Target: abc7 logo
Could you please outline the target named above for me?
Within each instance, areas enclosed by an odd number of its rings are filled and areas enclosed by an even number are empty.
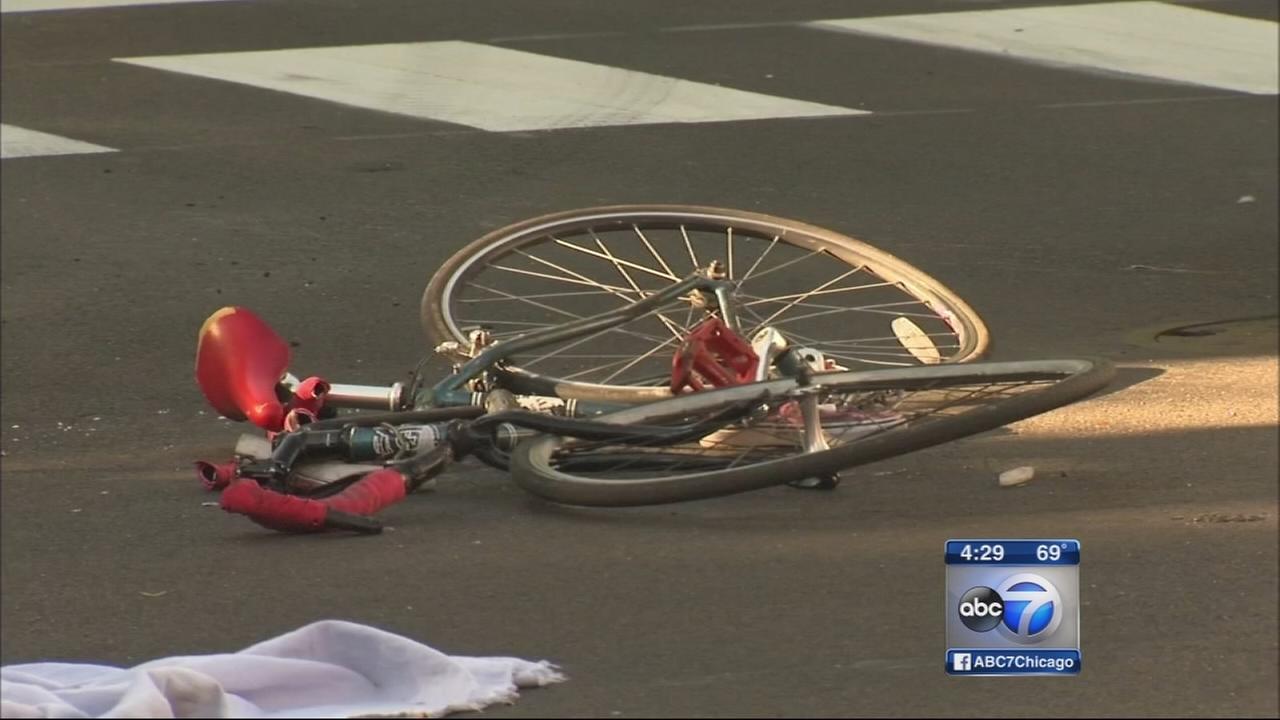
[[[1058,590],[1044,578],[1030,573],[1021,573],[1009,577],[996,588],[981,586],[971,588],[962,595],[957,609],[961,621],[971,631],[983,633],[996,629],[1007,639],[1021,643],[1034,643],[1051,636],[1060,624],[1065,610]]]

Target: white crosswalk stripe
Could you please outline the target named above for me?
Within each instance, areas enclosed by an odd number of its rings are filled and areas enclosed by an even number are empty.
[[[3,123],[0,127],[0,158],[6,159],[23,157],[114,152],[115,149]]]
[[[816,21],[810,27],[853,32],[989,53],[1032,61],[1095,69],[1258,94],[1277,94],[1279,36],[1275,22],[1231,15],[1159,2],[1140,1],[1061,6],[982,10],[931,14]]]
[[[494,132],[662,123],[689,123],[776,118],[861,115],[864,111],[744,91],[703,83],[463,41],[430,42],[169,56],[118,58],[119,62],[250,85],[369,109],[465,125]]]
[[[202,2],[215,2],[224,0],[0,0],[0,13],[20,13],[75,9],[168,4]]]
[[[202,2],[218,2],[226,0],[0,0],[0,13],[23,13],[62,10],[131,6],[160,5]]]

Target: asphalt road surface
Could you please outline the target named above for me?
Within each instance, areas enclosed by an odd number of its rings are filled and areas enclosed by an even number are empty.
[[[533,692],[490,716],[1277,715],[1277,95],[1090,70],[806,26],[804,21],[1010,8],[1017,3],[954,0],[649,3],[271,0],[8,12],[1,32],[5,134],[45,133],[0,164],[2,176],[3,545],[2,661],[71,660],[132,664],[160,656],[235,650],[319,618],[347,618],[404,634],[451,653],[552,659],[571,680]],[[994,334],[997,360],[1081,354],[1110,356],[1121,368],[1113,393],[1009,429],[854,470],[833,494],[777,489],[677,506],[622,510],[565,509],[534,500],[492,471],[467,463],[384,515],[394,531],[370,538],[278,536],[211,507],[189,468],[193,458],[226,456],[240,428],[207,409],[191,375],[196,329],[215,308],[232,303],[256,309],[294,343],[294,368],[344,382],[384,383],[403,377],[426,351],[416,303],[432,271],[464,243],[510,221],[580,206],[634,202],[700,203],[757,210],[837,228],[891,251],[940,278],[982,312]],[[702,83],[846,111],[757,117],[708,121],[591,125],[569,112],[533,121],[491,96],[442,120],[340,102],[282,89],[120,60],[448,40]],[[1079,537],[1083,673],[1077,678],[969,679],[944,674],[942,545],[947,537]],[[1214,16],[1277,20],[1271,0],[1184,3]],[[1033,464],[1038,477],[1019,489],[997,487],[997,472]],[[1155,337],[1164,328],[1242,318],[1203,335]],[[477,127],[510,116],[515,130]]]

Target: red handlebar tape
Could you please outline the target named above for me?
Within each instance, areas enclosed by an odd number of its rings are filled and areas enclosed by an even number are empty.
[[[245,515],[258,524],[271,529],[287,532],[317,532],[336,527],[352,529],[347,522],[329,522],[330,510],[339,515],[368,516],[403,499],[406,495],[406,477],[396,470],[385,468],[370,473],[336,495],[321,499],[313,499],[281,494],[262,487],[254,480],[244,479],[233,482],[221,495],[221,507],[226,511]],[[368,530],[375,532],[381,528],[371,520]]]

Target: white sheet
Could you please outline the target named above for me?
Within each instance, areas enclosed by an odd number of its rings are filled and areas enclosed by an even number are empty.
[[[354,623],[333,620],[314,623],[235,653],[163,658],[130,668],[53,662],[0,667],[0,716],[19,718],[44,717],[225,718],[349,717],[359,715],[438,716],[457,711],[478,710],[497,702],[513,702],[519,687],[541,686],[565,679],[548,661],[534,662],[513,658],[449,656],[402,636]]]

